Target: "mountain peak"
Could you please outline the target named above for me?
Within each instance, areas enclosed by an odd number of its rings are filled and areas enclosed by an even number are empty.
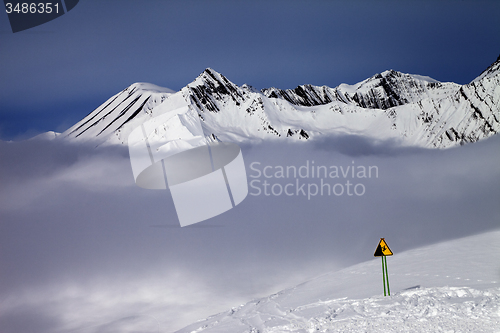
[[[202,78],[207,78],[216,79],[218,75],[219,77],[220,75],[221,74],[211,68],[207,68],[197,77]]]
[[[202,74],[215,75],[220,75],[220,73],[209,67],[207,67],[202,73]]]
[[[225,85],[230,84],[232,84],[225,76],[211,68],[207,68],[196,78],[201,80],[205,83],[207,82],[211,82]],[[196,79],[195,82],[197,81]]]
[[[171,89],[153,84],[144,82],[137,82],[132,84],[124,90],[130,92],[128,93],[132,93],[139,90],[152,92],[159,93],[175,93],[175,91]]]
[[[390,70],[386,70],[379,74],[375,75],[377,77],[397,76],[402,76],[400,75],[404,74],[398,71],[392,70],[394,69],[388,69]]]
[[[242,89],[228,80],[225,76],[210,68],[207,68],[191,83],[187,86],[191,100],[199,108],[201,112],[205,111],[218,112],[219,108],[217,105],[217,101],[221,101],[228,98],[233,100],[238,106],[245,97],[243,96],[246,94],[245,89]]]
[[[479,81],[488,76],[489,77],[498,75],[500,72],[500,54],[497,59],[476,78],[470,83]]]

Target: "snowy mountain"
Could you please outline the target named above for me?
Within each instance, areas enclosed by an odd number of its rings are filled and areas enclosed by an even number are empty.
[[[78,123],[61,135],[66,138],[90,140],[111,144],[126,144],[128,135],[134,128],[150,119],[169,112],[175,117],[175,110],[187,106],[196,110],[201,120],[205,135],[234,142],[270,140],[297,140],[312,139],[326,135],[358,135],[377,140],[395,140],[404,145],[438,148],[445,148],[479,140],[500,132],[500,58],[469,84],[442,83],[428,77],[401,73],[393,70],[386,71],[353,85],[342,84],[335,88],[304,85],[291,90],[271,88],[258,91],[248,85],[238,86],[216,71],[208,68],[192,82],[178,92],[144,83],[135,83],[111,98]]]
[[[500,327],[500,230],[397,253],[387,259],[391,296],[383,297],[381,259],[377,258],[336,272],[326,274],[304,283],[269,296],[254,300],[225,312],[217,314],[181,329],[178,333],[223,333],[344,332],[498,332]]]
[[[152,109],[166,100],[174,91],[151,84],[147,83],[135,83],[113,96],[79,122],[70,128],[61,135],[64,137],[90,139],[96,139],[102,142],[107,141],[115,142],[117,139],[113,137],[119,137],[122,130],[137,126],[142,122],[137,123],[137,120],[142,118],[146,115],[151,115]]]

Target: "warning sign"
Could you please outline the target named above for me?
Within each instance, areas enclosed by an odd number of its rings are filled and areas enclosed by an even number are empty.
[[[390,249],[384,239],[385,238],[381,238],[379,243],[374,254],[374,256],[378,257],[383,256],[389,256],[393,255],[392,251]]]

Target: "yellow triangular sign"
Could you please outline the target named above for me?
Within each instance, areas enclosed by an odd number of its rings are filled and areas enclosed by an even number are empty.
[[[381,238],[379,243],[374,254],[374,256],[378,257],[381,256],[389,256],[393,255],[392,251],[390,249],[384,239],[385,238]]]

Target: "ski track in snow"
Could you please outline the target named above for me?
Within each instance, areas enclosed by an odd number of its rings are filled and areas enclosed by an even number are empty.
[[[233,318],[240,322],[241,330],[235,330],[236,326],[229,323],[227,329],[224,322],[229,318],[222,318],[190,332],[276,333],[283,332],[309,333],[316,332],[473,332],[500,332],[500,287],[488,290],[479,290],[467,287],[441,287],[421,288],[417,286],[405,291],[394,294],[388,297],[378,296],[365,299],[346,299],[346,298],[315,302],[287,310],[282,309],[277,303],[269,302],[264,308],[250,316],[238,313],[238,309],[232,309]]]
[[[324,332],[442,332],[450,333],[467,332],[500,332],[500,230],[463,238],[432,245],[395,254],[388,263],[391,295],[384,298],[379,260],[373,260],[358,264],[336,272],[328,273],[296,286],[212,316],[179,330],[178,333],[273,333],[290,332],[301,333]],[[475,244],[474,252],[467,250],[471,244]]]
[[[316,312],[323,312],[322,316],[311,318],[299,315],[287,324],[263,330],[263,332],[386,332],[500,332],[500,315],[499,311],[500,289],[485,291],[478,290],[466,287],[435,287],[405,291],[389,297],[376,297],[358,300],[332,300],[308,305],[295,309],[290,313],[312,310]]]

